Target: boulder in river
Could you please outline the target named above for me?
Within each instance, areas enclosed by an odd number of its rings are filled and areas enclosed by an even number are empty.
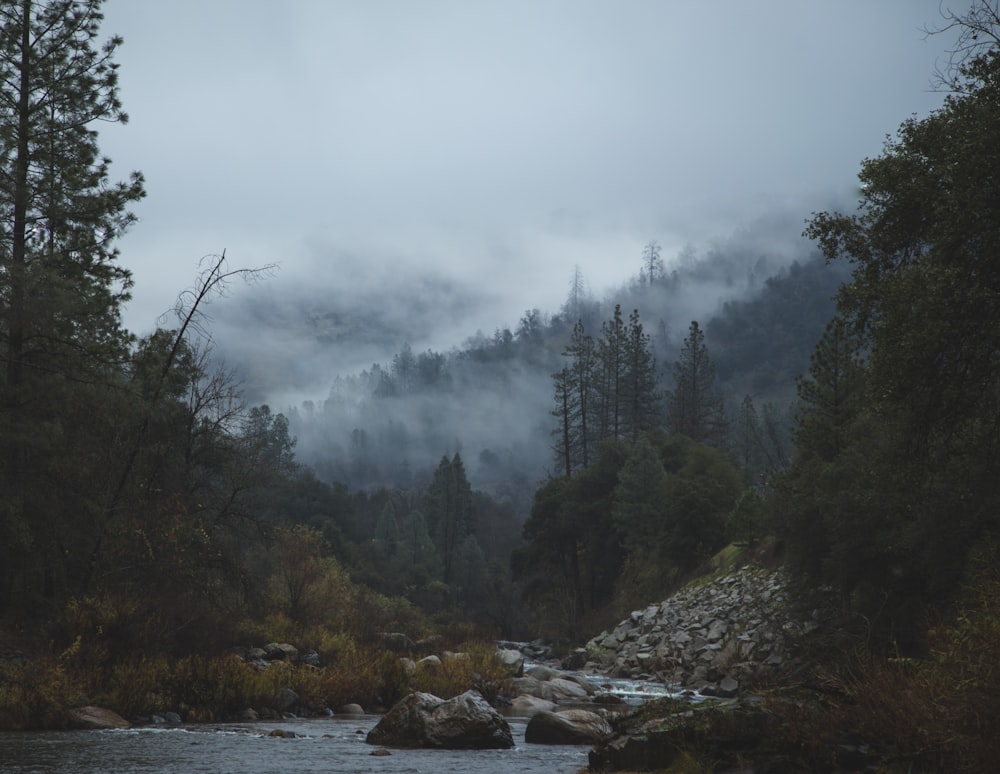
[[[514,746],[511,730],[506,720],[476,691],[468,691],[449,700],[444,700],[429,693],[415,692],[403,698],[384,716],[366,738],[367,743],[387,747],[459,749],[508,749]]]
[[[128,728],[131,724],[121,716],[109,709],[89,705],[82,707],[74,708],[69,711],[69,719],[72,726],[78,728],[92,730],[103,730],[121,728]]]
[[[528,722],[525,732],[525,742],[536,744],[553,744],[572,745],[595,744],[611,737],[612,729],[609,723],[597,713],[581,709],[569,709],[557,712],[543,711],[536,712]]]
[[[526,694],[521,694],[513,699],[511,703],[511,713],[516,716],[521,717],[531,717],[535,714],[543,710],[550,711],[555,709],[556,704],[551,701]]]

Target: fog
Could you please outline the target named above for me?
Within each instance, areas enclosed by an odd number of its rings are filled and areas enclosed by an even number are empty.
[[[794,261],[806,262],[816,249],[802,237],[803,213],[793,210],[769,214],[700,250],[691,244],[670,255],[661,249],[664,268],[661,282],[650,288],[640,277],[642,246],[638,244],[620,263],[623,280],[600,289],[588,281],[582,309],[568,309],[571,275],[545,292],[560,294],[562,302],[551,308],[536,309],[545,340],[532,344],[525,326],[528,306],[516,320],[506,316],[505,301],[486,278],[465,281],[433,272],[387,271],[355,257],[341,255],[337,263],[351,268],[342,285],[279,275],[264,282],[237,288],[211,306],[211,329],[216,360],[241,375],[248,400],[288,414],[297,441],[296,456],[327,480],[348,482],[355,486],[411,486],[425,479],[443,455],[461,452],[473,483],[513,502],[522,512],[533,486],[552,471],[553,374],[562,364],[561,354],[576,316],[583,317],[588,332],[596,338],[617,303],[626,317],[635,307],[652,338],[664,390],[671,387],[671,368],[692,320],[705,324],[729,301],[750,298]],[[394,381],[402,368],[400,355],[413,361],[399,387]]]
[[[334,383],[390,363],[404,346],[457,359],[467,344],[516,327],[524,310],[537,309],[549,320],[560,313],[575,266],[580,268],[603,318],[616,298],[627,308],[634,298],[666,368],[691,319],[705,320],[727,300],[754,290],[767,276],[813,252],[799,236],[810,211],[853,205],[858,167],[910,115],[924,116],[942,103],[931,79],[952,40],[924,33],[942,19],[939,0],[738,3],[485,0],[476,3],[312,0],[107,0],[103,33],[125,37],[117,57],[128,125],[101,127],[100,142],[117,180],[135,168],[146,175],[149,196],[135,208],[140,222],[120,239],[121,259],[137,281],[123,322],[140,336],[172,320],[160,316],[196,278],[201,257],[224,250],[233,267],[277,266],[274,277],[248,287],[235,284],[207,310],[216,358],[238,373],[250,402],[289,412],[312,400],[315,430],[299,418],[299,457],[334,467],[322,449],[349,449],[353,425],[395,422],[407,430],[411,470],[460,445],[472,456],[538,459],[525,468],[544,475],[550,361],[508,371],[504,383],[379,405],[375,416],[319,416]],[[684,274],[684,288],[661,300],[635,291],[643,244],[658,241],[667,270]],[[433,433],[420,423],[433,415]]]

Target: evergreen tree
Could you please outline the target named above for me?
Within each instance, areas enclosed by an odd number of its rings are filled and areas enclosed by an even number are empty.
[[[116,425],[115,399],[130,338],[120,325],[120,308],[132,284],[130,273],[117,262],[116,238],[135,220],[127,208],[144,195],[142,176],[135,172],[127,183],[109,182],[109,161],[99,155],[95,122],[126,122],[118,94],[115,52],[122,39],[114,37],[102,46],[95,45],[101,19],[100,0],[23,0],[0,5],[0,357],[4,364],[0,384],[0,528],[43,563],[41,568],[22,552],[9,558],[19,573],[40,570],[40,585],[21,575],[23,591],[40,588],[46,596],[54,595],[57,569],[79,553],[58,542],[72,539],[68,523],[81,524],[85,514],[98,512],[102,490],[110,489],[108,461],[98,462],[93,452],[80,456],[82,448],[98,448]],[[61,582],[72,582],[64,571]]]
[[[644,245],[642,258],[643,266],[640,272],[640,281],[647,285],[652,286],[656,280],[663,276],[664,268],[662,259],[660,254],[661,250],[660,246],[654,239]]]
[[[573,473],[573,441],[574,430],[571,407],[574,396],[571,379],[571,370],[565,367],[553,375],[555,387],[555,404],[551,412],[557,419],[557,427],[552,431],[556,439],[553,448],[555,452],[556,466],[560,473],[566,477],[571,477]]]
[[[473,529],[473,521],[471,487],[467,479],[462,459],[457,451],[450,461],[445,455],[441,460],[426,494],[426,509],[430,533],[442,561],[442,580],[447,584],[455,580],[454,574],[460,546]]]
[[[596,438],[600,441],[607,439],[619,440],[623,437],[624,425],[623,419],[625,401],[624,386],[627,370],[626,344],[627,336],[620,305],[616,304],[612,319],[602,324],[602,334],[597,344],[596,415]]]
[[[387,500],[385,505],[379,514],[375,527],[375,540],[382,549],[386,557],[392,558],[396,556],[399,550],[401,540],[400,531],[396,520],[395,509],[391,500]]]
[[[630,446],[628,458],[618,474],[618,483],[614,492],[614,508],[613,513],[616,524],[624,536],[623,545],[630,554],[646,561],[656,561],[657,557],[650,555],[650,549],[656,546],[666,530],[664,487],[665,471],[658,452],[648,439],[642,438]]]
[[[860,174],[862,201],[852,214],[819,213],[806,229],[830,260],[845,258],[853,265],[852,281],[838,295],[838,315],[817,349],[810,375],[799,384],[807,407],[799,419],[797,457],[779,489],[776,507],[785,524],[797,566],[820,581],[835,584],[880,634],[900,639],[923,603],[952,593],[961,579],[969,549],[1000,530],[1000,369],[996,366],[1000,342],[1000,230],[1000,54],[995,13],[976,17],[988,8],[979,3],[958,25],[968,24],[961,52],[969,57],[955,74],[954,89],[940,109],[924,119],[907,119],[879,156],[863,162]],[[860,349],[866,354],[863,367],[855,353]]]
[[[848,430],[863,406],[863,365],[855,338],[851,335],[843,318],[837,316],[829,323],[811,358],[808,376],[800,376],[798,380],[798,394],[805,408],[799,417],[796,444],[800,454],[815,454],[827,461],[834,459],[848,443]]]
[[[557,426],[552,433],[556,440],[553,447],[556,454],[556,467],[563,475],[571,476],[576,469],[588,467],[590,459],[590,448],[593,443],[592,434],[594,405],[596,355],[594,341],[584,333],[583,323],[578,320],[573,329],[570,342],[562,354],[570,360],[561,370],[553,375],[555,390],[555,404],[551,413],[557,418]]]
[[[582,321],[578,321],[573,327],[570,343],[562,355],[570,358],[569,373],[572,396],[570,400],[571,434],[571,445],[573,456],[578,466],[585,468],[590,464],[592,447],[594,443],[594,416],[596,380],[596,350],[594,340],[585,333]]]
[[[715,388],[715,370],[704,341],[704,335],[696,321],[692,321],[678,360],[674,364],[675,388],[668,393],[667,423],[671,431],[701,443],[721,447],[725,442],[728,426],[722,401]]]
[[[656,364],[652,351],[650,336],[644,333],[637,309],[633,311],[630,316],[624,347],[625,375],[622,387],[623,391],[623,436],[633,442],[638,441],[639,435],[658,426],[661,408],[657,389]]]

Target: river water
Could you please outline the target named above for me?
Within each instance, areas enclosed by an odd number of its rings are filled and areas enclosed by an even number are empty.
[[[372,756],[375,748],[364,741],[381,716],[375,715],[267,722],[143,727],[110,731],[0,732],[0,774],[46,774],[54,772],[73,774],[292,774],[322,772],[341,774],[364,774],[384,772],[395,774],[575,774],[587,767],[589,746],[528,745],[523,739],[527,718],[508,717],[516,746],[509,750],[390,750],[390,756]],[[662,683],[595,677],[591,678],[598,693],[613,693],[632,706],[674,692]],[[272,737],[268,734],[277,729],[294,732],[295,738]]]
[[[318,772],[354,773],[433,774],[459,773],[480,774],[524,773],[537,774],[572,774],[586,767],[588,746],[527,745],[524,741],[525,718],[509,718],[516,746],[509,750],[467,751],[393,749],[388,757],[371,756],[376,748],[365,743],[365,736],[379,720],[378,716],[348,717],[261,723],[150,727],[105,731],[27,732],[0,733],[0,771],[4,774],[36,774],[58,772],[69,774],[273,774],[292,774]],[[268,737],[275,728],[296,733],[296,738]]]

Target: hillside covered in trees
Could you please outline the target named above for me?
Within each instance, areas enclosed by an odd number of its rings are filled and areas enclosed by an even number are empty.
[[[415,351],[404,340],[390,358],[356,373],[329,373],[329,393],[293,406],[252,405],[213,349],[206,305],[240,279],[265,278],[271,267],[234,269],[223,255],[212,257],[176,305],[174,323],[139,339],[120,323],[133,279],[114,246],[146,191],[141,172],[113,182],[93,126],[126,121],[117,88],[116,37],[99,46],[100,2],[51,1],[0,7],[0,530],[0,646],[17,637],[49,653],[54,684],[74,668],[106,683],[141,656],[217,653],[241,640],[298,637],[349,661],[384,633],[404,628],[421,635],[454,629],[490,638],[536,635],[573,643],[632,607],[662,597],[725,546],[767,544],[803,587],[834,589],[843,632],[875,675],[904,659],[896,682],[932,706],[947,682],[968,687],[997,648],[996,561],[1000,408],[1000,14],[987,2],[955,22],[961,41],[942,108],[924,120],[907,119],[879,156],[862,162],[857,209],[812,214],[805,229],[822,254],[770,255],[732,240],[700,257],[690,252],[665,261],[655,240],[636,253],[636,277],[596,300],[577,271],[560,310],[527,310],[514,327],[474,333],[449,351]],[[996,720],[975,718],[986,734]]]

